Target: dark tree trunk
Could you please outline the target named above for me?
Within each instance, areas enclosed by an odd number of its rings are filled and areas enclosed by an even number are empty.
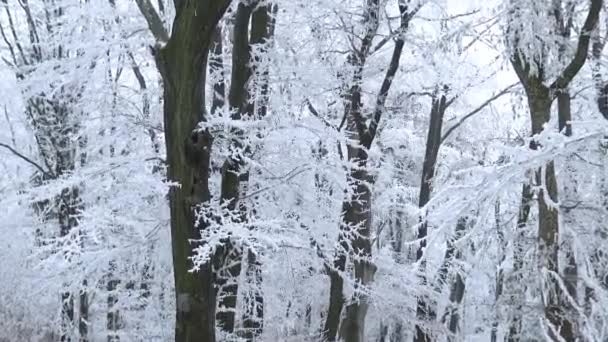
[[[89,341],[88,337],[89,313],[89,301],[87,289],[87,283],[85,279],[82,284],[82,288],[81,288],[79,296],[79,328],[80,342],[85,342]]]
[[[425,152],[419,198],[419,207],[424,208],[430,200],[432,189],[432,181],[435,173],[435,169],[441,140],[443,118],[447,107],[447,96],[446,98],[447,87],[443,87],[433,98],[430,116],[430,121]],[[424,274],[426,271],[426,263],[424,259],[424,251],[427,244],[426,240],[428,227],[427,222],[425,217],[421,217],[421,220],[417,236],[420,241],[420,244],[417,250],[416,259],[420,263],[421,283],[427,286],[427,280]],[[419,297],[417,303],[417,317],[423,321],[431,321],[435,319],[436,315],[432,304],[427,298]],[[431,341],[431,337],[425,329],[420,325],[416,324],[415,329],[414,342],[427,342]]]
[[[460,317],[460,306],[462,302],[464,296],[465,286],[465,281],[459,271],[455,276],[455,278],[451,285],[450,294],[449,298],[450,302],[447,312],[443,319],[448,324],[448,328],[451,334],[448,338],[448,341],[457,341],[457,335],[459,331]],[[457,258],[460,258],[459,253],[461,252],[457,252]]]
[[[558,261],[559,225],[558,209],[553,205],[558,203],[557,185],[554,162],[550,161],[543,167],[536,171],[536,184],[545,184],[545,192],[543,188],[538,193],[539,215],[539,227],[538,229],[540,266],[556,274],[560,274]],[[547,295],[543,300],[545,316],[550,324],[552,324],[561,337],[568,341],[574,341],[573,323],[567,317],[561,286],[551,277],[545,280],[548,290]],[[540,84],[532,83],[526,88],[532,121],[532,135],[540,134],[543,129],[543,125],[550,121],[551,100],[548,89]],[[531,147],[536,150],[540,145],[533,141]]]
[[[355,293],[345,309],[344,317],[340,326],[340,337],[346,341],[351,342],[364,341],[365,319],[368,308],[367,296],[357,289],[361,286],[369,286],[373,279],[376,269],[371,260],[371,202],[371,189],[372,179],[367,173],[365,164],[361,164],[359,170],[352,170],[351,175],[355,190],[352,198],[345,202],[344,230],[347,234],[356,236],[350,239],[350,250],[354,260],[355,282]],[[357,153],[360,157],[365,156],[360,160],[366,160],[368,154],[362,150],[358,149]]]
[[[358,255],[362,258],[368,258],[371,254],[371,245],[368,238],[371,227],[371,214],[370,210],[371,190],[371,180],[366,169],[368,155],[365,147],[359,147],[365,138],[367,129],[365,119],[361,117],[361,86],[363,69],[371,47],[371,42],[378,27],[379,4],[378,0],[368,0],[366,5],[365,14],[366,33],[361,46],[357,51],[352,51],[348,58],[348,62],[355,70],[353,78],[346,87],[344,96],[345,114],[347,125],[347,134],[352,141],[347,144],[348,160],[357,164],[356,168],[351,169],[347,177],[351,195],[344,199],[342,206],[342,221],[339,229],[338,244],[333,263],[333,269],[330,273],[330,296],[329,307],[325,325],[325,338],[329,341],[334,341],[338,332],[343,307],[345,303],[343,291],[343,281],[341,273],[345,272],[348,253]],[[340,331],[341,337],[350,342],[359,340],[361,332],[361,315],[357,313],[358,308],[354,302],[349,314],[345,314],[345,321],[349,320],[348,327],[343,327]],[[359,267],[355,266],[356,276],[364,276],[362,260],[358,260]],[[355,240],[350,236],[357,236],[359,246],[355,249]],[[368,305],[364,303],[362,313],[364,317]],[[372,281],[368,273],[364,281]]]
[[[558,126],[560,132],[569,137],[573,135],[571,122],[572,118],[571,107],[571,98],[568,86],[557,90]],[[565,241],[563,241],[566,248],[566,259],[567,263],[564,269],[564,282],[569,296],[575,300],[577,297],[577,288],[578,268],[572,244]],[[554,7],[554,14],[557,26],[556,29],[557,33],[563,37],[565,42],[570,39],[570,33],[572,26],[572,13],[569,20],[564,17],[560,1],[555,0]],[[571,166],[571,158],[567,157],[565,163],[565,181],[564,190],[565,194],[564,199],[568,200],[572,198],[576,195],[577,189],[574,171]],[[569,210],[565,210],[563,222],[566,225],[574,226]],[[561,43],[559,51],[559,57],[562,61],[566,59],[565,53],[567,49],[566,43]],[[576,310],[566,301],[569,315],[577,315]],[[574,334],[576,334],[576,327],[573,327]],[[573,324],[577,320],[572,320]]]
[[[361,91],[362,73],[371,48],[371,44],[379,25],[380,0],[367,0],[364,15],[365,33],[359,47],[348,56],[348,61],[355,71],[353,77],[346,85],[344,94],[345,114],[348,138],[352,141],[347,144],[348,160],[357,165],[348,173],[348,182],[351,195],[343,200],[342,211],[343,215],[338,237],[338,243],[334,258],[333,267],[329,272],[330,278],[330,294],[329,307],[324,329],[325,340],[334,341],[339,330],[341,338],[348,342],[364,341],[365,319],[368,309],[367,296],[358,288],[368,286],[372,281],[377,267],[371,262],[371,205],[373,180],[367,171],[368,151],[374,140],[392,82],[398,68],[404,43],[404,36],[413,15],[418,9],[408,9],[409,2],[400,1],[399,6],[401,23],[399,29],[401,33],[396,40],[390,63],[377,98],[372,118],[368,126],[362,114]],[[340,319],[345,301],[343,291],[343,282],[342,275],[346,268],[346,264],[349,254],[353,260],[355,275],[355,292],[345,310],[341,325]]]
[[[237,9],[234,26],[234,40],[232,58],[232,70],[229,100],[231,115],[234,120],[253,119],[254,98],[250,91],[250,81],[254,73],[253,61],[251,57],[252,44],[260,43],[263,39],[267,39],[268,21],[269,15],[261,16],[261,12],[266,13],[268,6],[261,6],[254,10],[258,5],[258,0],[250,3],[240,3]],[[233,156],[226,159],[222,168],[221,202],[227,206],[228,215],[244,222],[248,219],[245,204],[239,201],[242,192],[246,189],[249,178],[248,172],[242,172],[245,162],[245,156],[250,150],[250,146],[245,146],[241,140],[245,132],[236,129],[232,132],[235,136],[231,144]],[[228,238],[219,252],[223,254],[222,262],[224,270],[218,278],[218,284],[223,290],[219,301],[219,305],[222,311],[218,313],[218,320],[225,331],[234,334],[235,326],[236,305],[238,294],[238,278],[241,273],[243,246],[237,246]],[[253,277],[261,283],[261,270],[253,271],[249,269],[262,267],[254,253],[249,250],[248,255],[248,274],[258,274]],[[261,332],[261,317],[248,319],[244,317],[244,322],[251,326],[244,334],[251,334],[252,338]],[[251,314],[263,313],[263,300],[261,294],[253,297],[259,300]],[[251,34],[249,27],[251,21]],[[259,32],[262,27],[264,32]]]
[[[74,319],[74,300],[72,296],[69,292],[64,292],[61,296],[62,301],[61,316],[62,317],[61,330],[60,338],[61,342],[70,342],[71,340],[69,332],[71,329]]]
[[[539,134],[543,131],[543,125],[550,121],[551,105],[556,96],[568,89],[571,82],[581,69],[586,61],[592,33],[595,29],[603,3],[603,0],[590,0],[590,5],[587,17],[581,31],[573,58],[549,86],[545,85],[545,76],[546,60],[539,60],[534,56],[529,56],[518,46],[521,28],[515,26],[508,29],[513,32],[515,45],[511,59],[511,63],[526,92],[531,118],[533,136]],[[559,241],[559,214],[557,206],[558,200],[556,175],[553,161],[550,161],[536,171],[536,181],[540,188],[538,192],[539,216],[538,241],[539,267],[557,275],[561,274],[558,263]],[[567,312],[567,306],[562,289],[558,281],[552,275],[542,279],[543,288],[541,293],[546,294],[542,299],[546,323],[553,326],[546,332],[554,339],[562,338],[567,341],[573,341],[575,337],[574,325]],[[570,32],[564,29],[563,17],[561,13],[561,1],[554,1],[552,9],[563,36]],[[540,147],[537,141],[532,141],[530,148],[535,150]],[[521,8],[514,6],[511,10],[513,14]],[[535,62],[536,71],[532,72],[531,62]],[[564,118],[560,118],[560,123],[567,126]],[[563,107],[568,103],[563,101],[558,107]]]
[[[565,248],[566,264],[564,268],[564,283],[569,297],[576,301],[578,296],[577,294],[578,280],[578,267],[572,243],[570,243],[562,237],[561,242]],[[572,120],[571,111],[571,100],[569,91],[566,88],[557,94],[558,108],[559,131],[569,137],[573,134],[570,122]],[[577,191],[576,176],[571,165],[571,158],[567,157],[565,163],[565,172],[564,199],[569,200],[576,196]],[[564,305],[570,320],[573,339],[578,334],[576,325],[578,313],[568,300],[564,300]],[[569,208],[563,212],[564,217],[563,224],[572,226],[576,223],[572,219]]]
[[[198,205],[204,204],[210,200],[208,181],[212,137],[208,130],[196,130],[198,123],[205,120],[204,94],[208,52],[211,47],[216,26],[228,7],[230,0],[206,0],[192,1],[174,0],[176,11],[172,32],[165,46],[157,48],[155,52],[157,66],[162,76],[164,88],[164,111],[165,139],[167,154],[167,178],[173,182],[177,182],[181,186],[170,188],[169,195],[172,244],[176,298],[176,315],[175,342],[215,342],[215,312],[216,306],[212,260],[199,266],[196,272],[189,272],[193,267],[191,260],[193,253],[193,246],[190,241],[200,241],[200,230],[205,229],[208,224],[205,218],[197,223],[195,212]],[[158,32],[159,28],[152,25],[156,22],[149,19],[150,28]],[[145,7],[140,7],[145,16],[150,14]]]

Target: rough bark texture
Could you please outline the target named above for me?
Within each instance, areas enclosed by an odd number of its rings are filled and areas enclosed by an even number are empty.
[[[205,217],[198,221],[195,214],[196,206],[209,201],[210,195],[208,186],[209,160],[213,139],[207,130],[196,130],[198,123],[205,120],[204,103],[204,93],[208,52],[211,46],[216,25],[226,11],[231,0],[206,0],[186,1],[174,0],[176,13],[172,32],[165,45],[156,49],[155,54],[157,66],[162,76],[164,88],[164,111],[165,139],[167,154],[167,177],[170,181],[178,183],[180,187],[172,187],[169,192],[172,244],[176,298],[176,315],[175,342],[215,341],[215,301],[214,276],[210,261],[200,266],[197,272],[190,272],[193,266],[190,259],[194,247],[190,241],[200,241],[200,229],[205,229],[206,223]],[[147,15],[149,26],[153,26],[155,21]],[[162,34],[154,35],[160,40],[164,38]]]

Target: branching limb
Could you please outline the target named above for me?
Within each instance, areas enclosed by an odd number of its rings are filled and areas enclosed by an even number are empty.
[[[494,101],[499,98],[506,94],[511,92],[513,88],[517,86],[519,82],[510,85],[494,95],[488,99],[476,108],[464,116],[455,124],[447,130],[441,139],[441,143],[443,143],[453,131],[464,123],[468,119],[479,112]]]
[[[155,39],[161,43],[166,43],[169,39],[169,35],[163,24],[163,22],[161,18],[153,6],[150,0],[135,0],[142,14],[146,20],[149,28]]]
[[[15,155],[33,166],[41,172],[41,173],[50,178],[55,178],[55,176],[45,170],[40,165],[21,153],[16,150],[12,147],[6,144],[2,143],[0,143],[0,147],[3,147],[7,149]]]
[[[581,30],[575,56],[563,71],[559,77],[551,84],[550,88],[553,93],[561,89],[565,89],[583,66],[586,61],[592,34],[598,22],[601,9],[602,8],[603,0],[591,0],[591,3],[588,15]]]
[[[338,131],[338,128],[333,125],[320,115],[320,114],[313,105],[309,99],[306,99],[305,102],[310,113],[314,116],[321,120],[328,128]]]

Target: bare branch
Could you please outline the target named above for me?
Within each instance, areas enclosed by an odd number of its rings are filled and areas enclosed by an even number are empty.
[[[505,88],[488,99],[475,109],[464,116],[454,125],[448,129],[441,139],[441,143],[443,143],[453,131],[464,123],[468,119],[479,112],[487,106],[497,99],[510,92],[515,87],[520,83],[514,83],[509,86]]]
[[[24,64],[28,64],[27,58],[26,57],[22,46],[19,40],[18,36],[16,32],[15,25],[13,21],[12,15],[7,4],[4,4],[5,9],[7,16],[10,30],[12,34],[15,46],[16,46],[19,52]]]
[[[0,22],[0,33],[2,37],[10,52],[11,56],[13,60],[13,65],[16,66],[17,66],[18,63],[17,60],[14,50],[13,46],[8,39],[6,35],[3,27]],[[9,65],[10,65],[10,63],[6,63]]]
[[[324,118],[320,115],[320,114],[312,104],[309,99],[306,99],[305,101],[308,109],[312,115],[320,119],[327,127],[337,131],[338,130],[337,127],[336,127],[330,123]]]
[[[401,19],[401,25],[399,29],[394,32],[392,32],[388,36],[384,38],[370,51],[370,56],[379,50],[387,43],[392,39],[397,38],[398,40],[403,33],[404,33],[404,29],[403,24],[404,18],[409,23],[415,14],[421,9],[425,2],[420,1],[413,10],[405,14],[405,18],[403,17],[403,13],[400,15]]]
[[[42,61],[42,53],[40,45],[40,39],[37,31],[37,27],[32,15],[31,10],[27,1],[28,0],[20,0],[19,3],[26,15],[28,25],[29,29],[29,36],[32,49],[34,53],[34,58],[38,61]]]
[[[408,28],[410,21],[423,5],[421,1],[416,7],[409,11],[407,5],[403,3],[400,3],[401,22],[394,48],[390,63],[377,98],[375,107],[371,122],[367,131],[361,142],[366,148],[370,148],[373,141],[376,135],[379,122],[383,113],[384,113],[386,100],[394,78],[398,69],[405,41],[404,35]]]
[[[146,82],[144,77],[139,66],[136,61],[131,51],[127,51],[127,54],[131,61],[131,67],[132,71],[138,82],[141,90],[146,90],[147,88]]]
[[[159,15],[149,0],[135,0],[142,14],[146,20],[149,28],[156,40],[162,43],[165,43],[169,41],[169,35],[163,24],[163,22]]]
[[[323,118],[312,104],[309,99],[306,99],[306,103],[309,110],[313,115],[321,120],[328,128],[333,129],[339,132],[341,129],[345,121],[346,116],[344,116],[341,123],[339,127],[336,127]],[[337,151],[339,155],[341,160],[345,159],[344,158],[342,153],[340,141],[337,141]]]
[[[56,177],[52,174],[44,170],[40,165],[24,155],[17,151],[15,149],[8,145],[3,143],[0,143],[0,147],[3,147],[7,149],[15,155],[33,166],[46,176],[50,178],[54,178]]]
[[[558,90],[566,88],[582,67],[586,60],[592,34],[598,22],[603,0],[591,0],[589,12],[581,31],[575,55],[572,60],[563,71],[559,77],[551,84],[550,89],[554,94],[556,90]]]

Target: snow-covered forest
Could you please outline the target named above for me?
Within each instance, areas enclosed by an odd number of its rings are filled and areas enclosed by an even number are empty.
[[[272,341],[309,342],[608,341],[608,47],[608,3],[597,0],[0,0],[0,342],[159,342]]]

